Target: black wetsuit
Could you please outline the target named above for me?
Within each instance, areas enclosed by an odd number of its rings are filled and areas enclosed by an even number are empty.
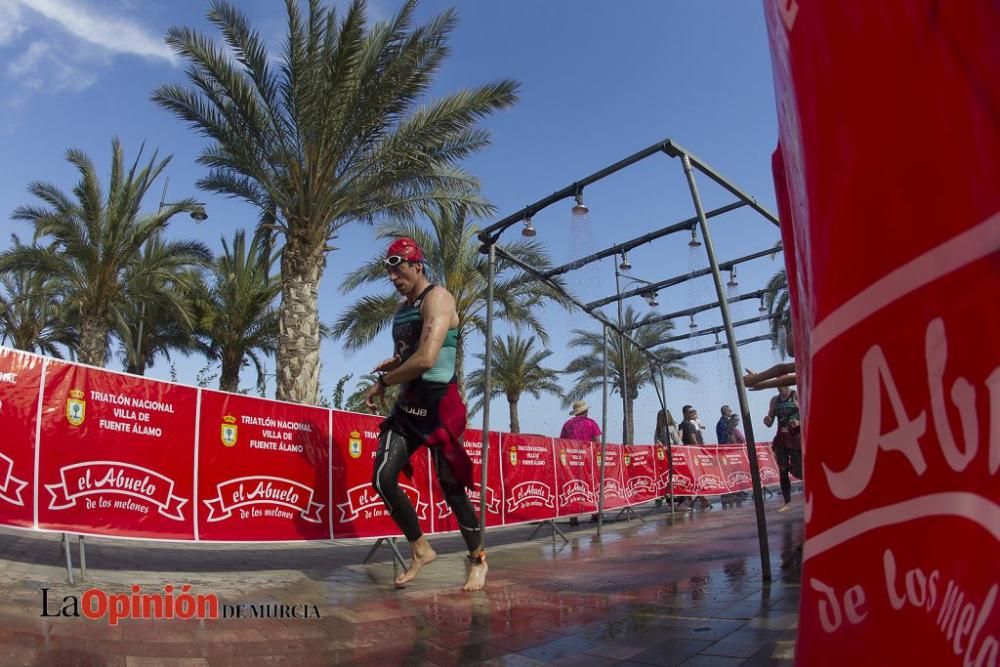
[[[438,407],[447,392],[456,391],[455,363],[456,329],[450,329],[434,367],[417,378],[402,385],[399,397],[390,415],[381,425],[380,441],[374,464],[373,485],[385,504],[391,516],[409,541],[413,542],[422,535],[414,508],[397,483],[399,476],[409,462],[410,457],[439,425]],[[457,480],[439,446],[428,447],[444,497],[455,516],[461,533],[471,553],[480,545],[479,521],[462,484]],[[402,364],[417,350],[423,325],[420,310],[425,296],[435,286],[430,284],[412,305],[403,305],[395,314],[392,332],[395,351]]]

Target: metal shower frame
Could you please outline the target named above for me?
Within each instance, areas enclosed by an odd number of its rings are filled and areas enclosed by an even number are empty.
[[[478,237],[483,244],[481,250],[488,258],[486,345],[484,364],[485,396],[491,396],[492,380],[494,297],[497,255],[557,292],[603,325],[604,347],[604,365],[600,479],[598,507],[598,535],[601,531],[603,519],[604,482],[607,441],[608,369],[608,330],[618,335],[635,346],[648,360],[661,408],[667,409],[663,365],[672,360],[728,347],[745,431],[747,452],[751,476],[763,580],[771,581],[771,572],[766,522],[755,441],[738,346],[769,338],[760,336],[738,341],[733,326],[749,322],[732,323],[727,302],[761,297],[765,290],[727,300],[720,271],[729,269],[737,264],[780,251],[779,246],[720,263],[716,257],[707,219],[748,206],[777,227],[778,217],[689,151],[669,138],[629,156],[525,207],[480,231]],[[548,206],[568,198],[581,196],[585,187],[645,159],[661,154],[680,160],[690,192],[695,212],[694,216],[555,268],[542,271],[513,256],[497,244],[501,235],[516,223],[527,220]],[[678,312],[687,315],[719,307],[723,322],[721,329],[726,332],[726,342],[664,359],[636,342],[627,329],[611,321],[596,309],[603,305],[633,297],[652,289],[661,289],[709,274],[713,275],[718,301]],[[612,257],[672,233],[700,228],[710,267],[671,278],[586,304],[569,294],[554,281],[555,277],[608,257]],[[705,212],[697,187],[695,169],[737,198],[734,202]],[[481,491],[487,487],[489,437],[490,433],[490,400],[483,404]],[[668,491],[673,511],[673,461],[671,445],[668,440],[669,480]],[[480,503],[481,543],[485,548],[487,520],[485,503]],[[675,313],[654,320],[670,319]],[[655,381],[659,370],[660,385]]]

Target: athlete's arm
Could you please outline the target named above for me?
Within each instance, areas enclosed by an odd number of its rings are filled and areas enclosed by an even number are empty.
[[[752,386],[747,386],[751,391],[755,391],[784,386],[796,386],[796,374],[791,374],[759,382]]]
[[[763,419],[765,426],[770,427],[773,423],[775,415],[777,397],[773,396],[770,401],[769,410],[767,415]]]
[[[436,362],[448,331],[454,318],[455,310],[455,301],[451,294],[443,288],[436,288],[427,293],[422,304],[421,311],[423,327],[416,351],[403,363],[383,376],[384,382],[389,385],[399,384],[414,380],[433,367]]]

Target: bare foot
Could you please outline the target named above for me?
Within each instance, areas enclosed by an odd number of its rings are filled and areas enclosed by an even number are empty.
[[[488,572],[488,566],[485,557],[479,562],[471,562],[466,581],[461,590],[468,592],[482,590],[485,586],[486,577]]]
[[[405,571],[396,578],[394,582],[396,587],[402,587],[414,579],[422,568],[436,559],[436,553],[430,546],[425,540],[423,545],[417,546],[418,542],[411,545],[412,553],[411,563]]]

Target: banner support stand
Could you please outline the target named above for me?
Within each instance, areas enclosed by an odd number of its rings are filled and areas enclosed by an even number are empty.
[[[395,543],[395,538],[389,538],[383,537],[376,540],[361,563],[366,564],[371,560],[381,544],[384,543],[390,547],[394,556],[394,563],[398,563],[405,568],[405,561],[401,555]]]
[[[634,517],[644,523],[645,523],[645,519],[641,516],[630,506],[626,506],[621,509],[617,516],[615,518],[617,521],[624,513],[626,521],[630,521],[630,517]]]
[[[556,524],[554,520],[550,519],[546,519],[537,523],[534,529],[527,539],[526,541],[531,541],[539,531],[543,527],[547,526],[551,528],[551,539],[555,545],[557,533],[567,544],[569,540],[563,532]]]
[[[71,586],[75,584],[72,568],[72,559],[69,541],[69,535],[66,533],[62,533],[62,542],[64,550],[65,562],[68,582]]]
[[[85,539],[84,535],[78,535],[78,544],[80,559],[81,582],[86,579],[86,566],[85,543]]]

